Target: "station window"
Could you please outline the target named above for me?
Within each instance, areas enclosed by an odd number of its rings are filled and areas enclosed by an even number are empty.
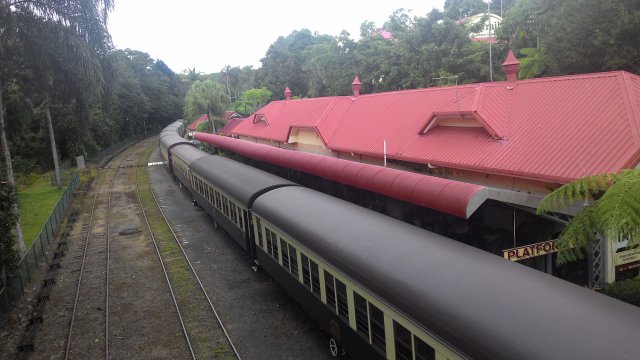
[[[416,360],[435,360],[436,356],[435,355],[435,349],[430,346],[423,341],[419,337],[414,336],[415,356]]]
[[[282,266],[288,271],[290,271],[289,255],[289,251],[288,244],[281,238],[279,239],[280,243],[280,247],[282,252]]]
[[[337,302],[338,315],[348,322],[348,312],[348,307],[347,294],[346,285],[339,280],[335,279],[336,288]]]
[[[329,272],[325,271],[324,273],[326,300],[327,305],[335,314],[336,310],[336,300],[335,289],[334,278]]]
[[[369,312],[371,324],[370,323],[371,331],[371,335],[372,345],[383,353],[387,352],[386,351],[385,334],[384,321],[384,317],[383,312],[373,305],[369,303]]]
[[[309,267],[309,260],[307,256],[303,254],[301,254],[302,268],[303,279],[303,283],[309,287],[310,289],[311,283],[311,277]]]
[[[396,359],[401,360],[413,360],[413,353],[411,341],[412,333],[405,328],[401,325],[394,321],[393,323],[394,327],[394,335],[395,349]]]
[[[355,316],[356,320],[356,331],[363,336],[369,341],[369,323],[367,305],[367,301],[361,296],[355,292],[354,293]]]

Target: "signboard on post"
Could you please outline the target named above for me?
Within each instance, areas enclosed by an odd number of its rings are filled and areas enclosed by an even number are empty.
[[[614,254],[614,265],[619,266],[617,265],[622,265],[640,261],[640,247],[620,252]]]

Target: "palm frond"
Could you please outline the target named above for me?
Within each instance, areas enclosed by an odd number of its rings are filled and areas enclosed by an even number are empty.
[[[640,229],[640,171],[636,170],[625,170],[619,174],[618,179],[598,201],[598,208],[594,215],[597,220],[597,225],[598,231],[609,239],[629,239],[629,246],[633,246],[638,245],[638,229]]]
[[[596,234],[593,229],[595,225],[592,217],[597,210],[598,204],[594,203],[575,216],[567,225],[563,230],[556,241],[556,245],[558,249],[557,264],[564,264],[568,262],[575,261],[582,258],[589,248],[589,244],[594,241]]]
[[[595,174],[564,185],[544,197],[538,206],[537,213],[539,214],[564,208],[579,201],[583,201],[597,198],[619,179],[619,174]]]

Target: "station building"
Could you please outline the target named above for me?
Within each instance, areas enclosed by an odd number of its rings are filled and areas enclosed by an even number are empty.
[[[534,268],[579,284],[602,285],[637,272],[640,263],[633,257],[614,256],[619,249],[597,245],[586,260],[557,267],[554,259],[555,239],[568,220],[587,204],[573,204],[555,214],[536,215],[536,207],[544,196],[561,185],[586,176],[637,167],[640,162],[640,77],[623,71],[521,80],[516,78],[520,63],[510,51],[503,65],[507,81],[367,94],[359,94],[362,85],[356,75],[352,95],[292,100],[290,88],[285,89],[285,100],[273,101],[238,123],[224,136],[196,133],[196,139],[210,143],[247,162],[302,184],[348,200]]]

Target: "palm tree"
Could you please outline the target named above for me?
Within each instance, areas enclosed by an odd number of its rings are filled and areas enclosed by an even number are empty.
[[[79,94],[100,84],[101,76],[100,66],[96,66],[97,54],[105,54],[109,47],[110,40],[106,27],[108,12],[113,8],[113,0],[84,1],[80,0],[0,0],[0,62],[2,66],[0,73],[0,135],[7,171],[7,182],[14,184],[10,152],[5,132],[4,109],[2,95],[7,83],[15,77],[15,70],[20,65],[27,66],[37,74],[39,84],[45,87],[43,103],[47,116],[58,184],[60,186],[60,176],[49,106],[49,95],[56,93],[53,86],[59,86],[57,79],[66,79],[66,85],[83,87]],[[22,257],[25,252],[19,219],[15,226],[19,251]],[[17,204],[14,208],[17,215]]]
[[[584,202],[588,205],[569,222],[557,240],[557,244],[559,251],[557,261],[561,264],[581,258],[588,250],[589,246],[599,234],[609,241],[619,241],[628,240],[627,247],[637,247],[640,243],[640,170],[634,169],[627,169],[615,174],[600,174],[586,177],[564,185],[548,195],[543,199],[538,208],[538,213],[550,212],[577,201]]]

